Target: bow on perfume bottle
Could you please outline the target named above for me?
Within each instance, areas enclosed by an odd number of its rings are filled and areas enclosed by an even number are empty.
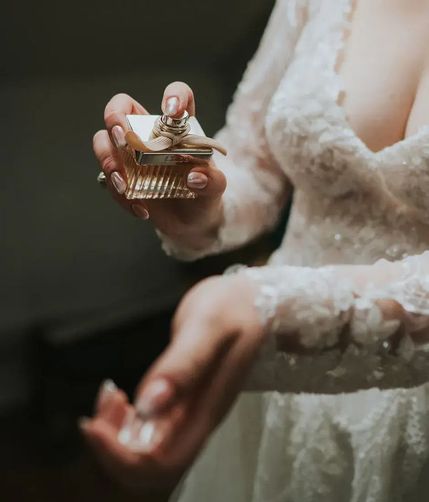
[[[203,135],[191,134],[191,126],[189,122],[189,114],[186,112],[179,120],[165,115],[160,117],[155,121],[152,132],[152,138],[144,142],[133,130],[126,133],[126,142],[135,150],[148,153],[151,152],[159,152],[180,145],[215,149],[224,155],[228,152],[215,140],[207,137]]]
[[[198,196],[186,186],[187,175],[198,159],[207,160],[213,155],[213,150],[218,150],[221,154],[226,155],[226,151],[218,142],[213,139],[206,137],[200,125],[195,117],[190,117],[187,111],[181,118],[173,118],[166,115],[161,116],[143,115],[128,115],[127,118],[130,128],[125,137],[128,147],[132,149],[133,155],[125,155],[125,165],[127,177],[127,188],[125,195],[128,199],[193,198]]]

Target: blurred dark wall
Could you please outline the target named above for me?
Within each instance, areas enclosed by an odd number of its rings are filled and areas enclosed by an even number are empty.
[[[24,393],[19,383],[25,374],[21,356],[26,353],[25,340],[35,325],[39,328],[52,323],[70,322],[93,315],[123,316],[130,311],[149,315],[174,305],[189,283],[189,269],[164,256],[151,226],[129,216],[116,207],[95,181],[98,169],[91,150],[91,137],[102,125],[103,109],[109,98],[117,92],[128,92],[157,114],[164,86],[177,79],[189,82],[197,96],[199,117],[209,135],[222,126],[226,107],[249,57],[254,52],[272,6],[273,0],[245,0],[206,2],[191,0],[184,2],[81,1],[69,2],[25,0],[2,5],[0,93],[2,99],[1,142],[0,225],[1,237],[0,260],[0,405]]]
[[[156,66],[164,70],[176,66],[211,69],[221,61],[232,57],[236,49],[247,39],[249,47],[255,45],[254,28],[263,26],[274,0],[250,0],[214,1],[188,0],[180,2],[171,0],[153,1],[146,0],[114,2],[110,0],[100,0],[65,2],[50,0],[38,1],[24,0],[20,2],[8,2],[2,8],[2,16],[5,21],[2,31],[7,47],[2,59],[4,64],[4,74],[9,76],[28,75],[60,75],[80,74],[97,76],[135,69],[147,76],[146,68]]]

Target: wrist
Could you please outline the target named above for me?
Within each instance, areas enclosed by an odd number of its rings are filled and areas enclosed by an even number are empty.
[[[244,331],[247,336],[257,336],[262,342],[267,332],[267,327],[263,317],[258,307],[258,299],[260,296],[259,286],[248,276],[245,271],[238,271],[230,275],[223,276],[223,280],[226,280],[227,288],[229,292],[233,292],[232,296],[235,300],[236,305],[234,306],[237,328],[240,331]],[[231,298],[231,293],[226,297]]]
[[[222,198],[208,202],[204,201],[204,207],[196,207],[193,216],[182,218],[179,224],[173,225],[169,225],[165,229],[160,226],[156,225],[159,233],[176,243],[196,250],[209,248],[218,238],[219,229],[223,221],[223,207]],[[197,217],[194,216],[197,212]]]

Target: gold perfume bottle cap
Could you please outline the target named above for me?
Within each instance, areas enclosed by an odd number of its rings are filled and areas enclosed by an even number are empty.
[[[177,118],[170,117],[166,115],[158,116],[150,116],[146,115],[134,116],[127,116],[131,129],[126,133],[125,138],[128,144],[134,151],[136,156],[137,162],[141,163],[143,161],[142,156],[146,157],[145,160],[149,162],[148,156],[158,156],[157,166],[162,162],[161,156],[166,155],[172,160],[171,155],[180,155],[177,159],[180,163],[183,155],[187,155],[206,158],[211,157],[214,148],[224,155],[228,152],[218,142],[205,136],[195,117],[190,117],[186,111],[181,117]],[[133,124],[135,124],[134,120],[130,121],[131,117],[139,117],[140,122],[149,122],[151,125],[151,130],[140,135],[136,133]]]
[[[188,112],[186,110],[182,116],[183,117],[177,118],[171,117],[165,114],[161,116],[161,119],[162,123],[169,127],[180,129],[185,129],[188,123],[190,117]]]

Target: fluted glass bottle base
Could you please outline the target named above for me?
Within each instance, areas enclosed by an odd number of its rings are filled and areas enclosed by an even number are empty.
[[[187,187],[187,178],[192,166],[183,166],[177,165],[171,166],[141,165],[135,165],[126,169],[128,183],[125,195],[127,199],[194,199],[198,196]]]

